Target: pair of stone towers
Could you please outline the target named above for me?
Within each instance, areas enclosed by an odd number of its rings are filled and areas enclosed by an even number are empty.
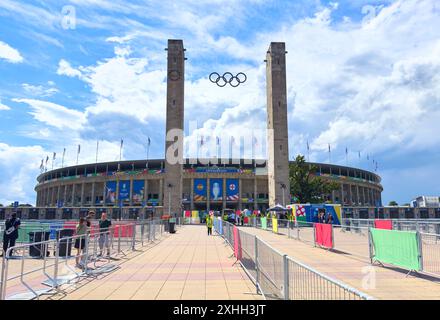
[[[267,165],[268,175],[269,205],[281,204],[285,205],[290,202],[290,193],[288,155],[287,95],[286,80],[286,56],[285,43],[279,42],[272,42],[267,52],[266,60],[267,106],[267,135],[268,157]],[[176,129],[183,131],[184,127],[184,95],[185,51],[182,40],[168,40],[167,85],[166,133]],[[165,173],[163,186],[164,202],[164,213],[180,213],[182,209],[182,183],[183,161],[183,141],[179,141],[179,137],[174,139],[167,139],[165,146]],[[169,161],[167,153],[173,146],[178,145],[173,161]]]

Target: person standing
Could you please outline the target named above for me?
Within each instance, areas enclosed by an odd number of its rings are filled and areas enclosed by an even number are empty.
[[[107,219],[107,213],[103,212],[101,216],[101,218],[99,222],[99,242],[100,254],[98,255],[102,256],[102,252],[104,247],[104,245],[107,250],[107,256],[110,256],[110,240],[109,242],[110,235],[111,221]]]
[[[212,235],[213,220],[213,216],[214,215],[210,214],[208,215],[207,215],[206,219],[206,223],[208,231],[208,236],[211,235]]]
[[[76,261],[76,266],[83,269],[83,265],[81,265],[81,260],[83,260],[81,254],[83,253],[86,243],[87,232],[87,228],[86,219],[84,218],[80,218],[79,223],[76,227],[76,238],[74,246],[77,250]]]
[[[15,246],[16,239],[18,238],[18,230],[21,223],[20,221],[21,220],[16,217],[16,212],[12,212],[10,219],[5,220],[5,228],[3,240],[3,254],[0,256],[6,255],[6,251],[10,248]],[[12,256],[12,251],[14,250],[10,250],[9,255],[10,256]]]

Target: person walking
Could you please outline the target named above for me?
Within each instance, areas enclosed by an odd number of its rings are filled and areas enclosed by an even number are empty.
[[[326,221],[327,224],[333,224],[333,218],[332,214],[329,213]]]
[[[107,250],[107,256],[110,256],[110,240],[109,242],[110,234],[110,229],[112,224],[110,220],[107,219],[107,213],[103,212],[101,216],[101,218],[99,222],[99,242],[100,254],[98,255],[102,256],[102,253],[104,246]]]
[[[206,223],[208,231],[208,236],[211,235],[212,235],[213,219],[213,214],[210,214],[206,216]]]
[[[82,217],[81,219],[80,217],[79,223],[76,227],[76,234],[77,238],[76,238],[74,246],[77,250],[76,261],[76,266],[82,269],[84,267],[81,263],[82,254],[84,250],[86,243],[87,230],[87,226],[86,219]]]
[[[21,223],[19,218],[16,217],[16,212],[13,212],[10,218],[5,221],[5,229],[3,239],[3,254],[0,256],[6,255],[6,251],[10,248],[15,246],[16,239],[18,238],[18,230]],[[13,249],[12,251],[11,249],[8,256],[12,256]]]

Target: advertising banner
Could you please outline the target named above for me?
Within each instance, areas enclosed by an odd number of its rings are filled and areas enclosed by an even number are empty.
[[[237,179],[226,179],[226,200],[229,201],[238,201],[239,199],[239,180]]]
[[[190,218],[191,216],[191,211],[187,210],[184,212],[184,216],[187,218]]]
[[[116,181],[108,181],[106,182],[105,191],[105,203],[110,204],[114,204],[116,201]]]
[[[315,223],[315,227],[316,243],[323,247],[329,248],[333,248],[332,229],[332,224]]]
[[[222,201],[222,200],[223,194],[222,196],[223,190],[223,179],[210,179],[210,200],[213,201]]]
[[[374,227],[378,229],[392,230],[392,220],[383,220],[375,219],[374,222]]]
[[[144,187],[145,181],[143,180],[135,180],[133,181],[132,200],[133,204],[141,204],[143,203],[144,195]]]
[[[411,232],[370,228],[374,250],[374,255],[373,260],[394,265],[412,270],[420,271],[421,267],[419,259],[419,249],[417,236],[416,232]]]
[[[263,217],[260,219],[261,223],[261,228],[263,229],[267,229],[267,218],[265,217]]]
[[[234,248],[234,254],[237,260],[241,260],[242,258],[242,251],[241,242],[239,234],[239,230],[234,224],[233,230]]]
[[[274,233],[278,233],[278,223],[276,218],[272,218],[272,230]]]
[[[193,189],[194,195],[194,201],[197,202],[202,202],[207,200],[207,189],[206,191],[207,185],[207,180],[205,179],[194,179],[194,191]]]
[[[194,219],[199,217],[199,214],[197,210],[193,210],[195,211],[192,211],[192,218],[194,218]]]
[[[122,201],[129,200],[130,192],[130,181],[128,180],[122,180],[124,181],[119,181],[119,198],[118,196],[119,201]]]

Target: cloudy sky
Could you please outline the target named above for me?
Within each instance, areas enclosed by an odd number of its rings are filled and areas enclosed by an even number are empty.
[[[237,136],[264,129],[266,125],[265,56],[270,41],[285,41],[287,49],[288,104],[290,155],[306,154],[309,140],[311,161],[329,162],[328,145],[331,144],[331,162],[376,171],[383,177],[383,203],[393,200],[404,203],[419,195],[440,195],[440,179],[440,2],[436,0],[406,0],[402,1],[356,0],[329,1],[294,0],[290,1],[270,0],[165,0],[107,1],[103,0],[29,1],[0,0],[0,203],[7,204],[12,201],[35,203],[34,188],[42,159],[57,153],[54,166],[60,167],[62,151],[66,148],[65,165],[75,165],[77,148],[81,145],[79,163],[95,162],[96,140],[99,140],[99,161],[113,161],[119,158],[120,139],[124,138],[123,159],[142,159],[146,157],[147,139],[151,139],[150,158],[162,158],[164,154],[164,135],[166,80],[166,48],[168,38],[183,39],[186,50],[185,118],[187,155],[193,155],[200,136],[232,134]],[[246,72],[249,80],[238,88],[219,88],[208,81],[208,75],[214,71]]]

